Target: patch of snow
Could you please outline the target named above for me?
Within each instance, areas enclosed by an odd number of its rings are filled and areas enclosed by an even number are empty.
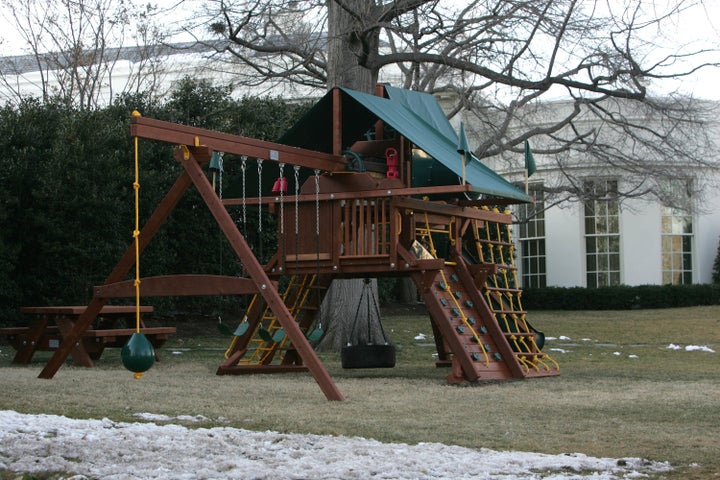
[[[560,348],[551,348],[548,350],[555,352],[563,353],[567,353],[568,351],[564,349]]]
[[[628,358],[637,359],[639,358],[638,355],[634,354],[632,354],[628,356]]]
[[[612,355],[618,356],[622,355],[622,353],[618,351],[616,351],[612,353],[614,354]]]
[[[418,335],[414,337],[414,341],[415,340],[421,341],[426,339],[426,338],[425,334],[421,333],[418,334]]]
[[[557,337],[548,336],[544,338],[546,339],[544,340],[548,341],[557,340]]]
[[[388,444],[357,437],[286,434],[268,431],[258,432],[229,427],[197,428],[168,424],[114,422],[110,420],[77,420],[55,415],[29,415],[0,410],[0,469],[30,473],[57,472],[109,479],[166,479],[231,478],[273,479],[278,478],[335,479],[391,478],[396,479],[575,480],[610,480],[643,477],[650,473],[672,470],[667,462],[651,462],[637,458],[618,459],[590,457],[580,453],[553,455],[524,452],[507,452],[451,446],[436,443],[404,444]],[[168,418],[163,415],[142,413],[142,418]]]
[[[171,417],[166,415],[149,413],[134,413],[133,416],[145,421],[150,422],[169,422],[175,420],[186,422],[190,422],[195,423],[209,420],[208,418],[202,415],[197,415],[193,416],[187,415],[182,415],[175,417]]]
[[[711,353],[715,353],[715,350],[712,349],[706,346],[689,345],[685,347],[685,351],[701,351]]]
[[[567,336],[562,335],[558,338],[561,340],[571,340],[571,338]]]
[[[704,346],[692,345],[688,345],[684,347],[684,351],[700,351],[710,353],[717,353],[713,349],[705,345]],[[671,343],[665,348],[673,350],[682,350],[683,348],[682,346]]]

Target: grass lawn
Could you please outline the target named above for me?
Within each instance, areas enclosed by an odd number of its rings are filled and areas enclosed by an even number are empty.
[[[604,457],[634,456],[673,463],[676,469],[657,478],[720,480],[720,306],[676,309],[596,312],[530,312],[529,321],[548,336],[545,348],[561,365],[561,376],[541,379],[450,386],[444,381],[449,370],[435,368],[431,327],[427,315],[393,313],[384,317],[384,328],[398,348],[396,369],[342,370],[338,354],[324,353],[321,357],[347,401],[328,402],[309,374],[215,376],[230,338],[218,334],[211,320],[199,326],[201,335],[187,336],[181,332],[161,350],[163,359],[138,381],[121,367],[118,350],[108,350],[93,370],[65,365],[51,381],[36,378],[49,354],[38,354],[30,366],[10,365],[14,351],[0,343],[0,409],[29,413],[48,413],[80,418],[109,418],[120,421],[137,421],[133,414],[146,412],[170,415],[202,415],[210,419],[198,426],[230,425],[255,430],[359,436],[390,442],[438,442],[472,447],[552,453],[575,452]],[[703,346],[716,351],[686,350],[686,346]],[[426,340],[414,340],[419,333],[426,334]]]

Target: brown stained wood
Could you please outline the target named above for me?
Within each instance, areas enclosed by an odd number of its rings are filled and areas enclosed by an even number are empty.
[[[411,209],[418,212],[425,212],[432,213],[448,217],[454,216],[456,217],[474,219],[488,221],[503,224],[508,224],[512,223],[512,216],[508,214],[473,208],[414,199],[412,198],[399,198],[396,203],[397,206]]]
[[[51,379],[62,365],[84,332],[91,324],[93,320],[105,305],[108,300],[93,297],[86,310],[78,319],[72,331],[66,336],[58,349],[47,363],[38,378]],[[141,230],[140,234],[137,238],[139,250],[141,254],[192,183],[187,173],[182,172]],[[123,280],[135,263],[135,244],[131,243],[123,256],[106,279],[105,284],[116,283]],[[195,149],[201,158],[207,157],[208,149]],[[132,117],[136,119],[142,117]]]
[[[93,362],[84,347],[82,341],[77,341],[71,351],[71,357],[72,355],[74,365],[79,366],[87,367],[89,368],[93,366]],[[70,334],[74,327],[74,323],[71,318],[64,316],[59,316],[54,319],[59,329],[62,336],[66,337]]]
[[[346,169],[346,160],[340,156],[289,146],[282,144],[188,126],[142,117],[131,117],[131,135],[142,138],[156,140],[178,145],[197,146],[203,146],[221,152],[258,158],[327,171],[337,171]]]
[[[88,306],[44,306],[40,307],[25,307],[21,308],[21,313],[31,315],[41,315],[58,316],[63,315],[74,316],[78,316],[85,312]],[[105,305],[99,312],[99,316],[111,316],[126,317],[135,314],[136,310],[136,306],[127,306]],[[151,306],[140,306],[140,313],[152,313],[155,309]]]
[[[173,275],[141,278],[140,289],[142,297],[177,296],[188,296],[241,295],[258,293],[254,282],[250,279],[230,276],[185,274],[181,275]],[[94,296],[102,298],[130,298],[135,296],[135,290],[134,279],[113,284],[94,287]]]
[[[180,161],[223,232],[265,301],[277,318],[328,400],[342,401],[344,398],[298,326],[279,294],[237,227],[234,221],[224,207],[199,165],[191,156],[188,160],[176,154],[176,158]]]
[[[331,254],[327,253],[307,253],[309,254],[286,255],[286,262],[304,262],[320,260],[322,261],[331,260]]]
[[[414,281],[425,302],[425,304],[430,313],[431,320],[449,346],[457,362],[459,362],[465,375],[465,380],[473,382],[479,378],[469,354],[464,350],[464,346],[454,332],[451,324],[447,318],[447,313],[441,305],[427,278],[423,278],[422,274],[415,273],[410,276]],[[440,278],[439,272],[433,272],[438,282]]]
[[[330,200],[343,200],[382,197],[398,197],[428,195],[448,193],[460,193],[472,191],[468,186],[428,187],[406,188],[401,185],[382,188],[377,183],[363,190],[330,191],[323,186],[320,193],[317,197],[314,193],[301,193],[298,197],[298,202],[303,203],[314,202],[318,200],[322,202]],[[280,198],[273,196],[265,196],[261,198],[245,198],[244,204],[249,205],[279,203]],[[223,198],[222,203],[228,206],[239,206],[243,204],[243,198]],[[458,212],[475,209],[471,207],[459,207]],[[461,215],[470,218],[477,218],[477,216]],[[338,189],[342,187],[336,184],[334,188]],[[292,195],[292,201],[294,202],[296,196]],[[495,212],[482,210],[492,214]],[[498,213],[494,215],[505,215]],[[285,197],[287,202],[289,197]],[[398,182],[395,178],[394,183]],[[416,201],[423,202],[421,199]]]
[[[332,98],[333,102],[332,107],[332,128],[333,150],[333,154],[339,156],[341,153],[343,145],[342,132],[342,98],[340,88],[334,88],[332,92]]]
[[[484,263],[482,264],[466,264],[466,267],[471,275],[473,279],[474,283],[479,290],[485,288],[487,278],[491,275],[494,275],[498,273],[498,264],[493,264]]]
[[[525,372],[517,360],[510,346],[505,339],[503,332],[496,320],[495,316],[481,293],[481,288],[468,288],[468,295],[476,307],[479,314],[495,343],[505,363],[508,367],[514,378],[525,378]],[[459,256],[454,259],[456,262],[456,271],[461,283],[468,285],[475,285],[467,264],[462,257]]]

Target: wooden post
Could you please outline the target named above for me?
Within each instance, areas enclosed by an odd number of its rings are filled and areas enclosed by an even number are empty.
[[[298,353],[305,363],[328,400],[342,401],[344,398],[315,352],[295,321],[274,285],[255,256],[230,215],[222,204],[192,153],[186,155],[182,150],[176,150],[176,157],[181,163],[192,180],[237,255],[268,306],[273,312],[291,340]]]
[[[332,127],[333,149],[333,155],[341,155],[342,149],[342,116],[341,93],[340,89],[336,87],[333,90],[333,123]]]
[[[49,379],[53,377],[68,357],[83,334],[91,324],[102,308],[107,303],[107,299],[93,297],[86,309],[80,316],[71,331],[64,337],[62,342],[39,375],[39,378]],[[139,246],[141,254],[145,248],[192,183],[187,173],[183,172],[178,178],[151,216],[141,231]],[[121,281],[135,264],[135,245],[133,241],[121,259],[107,278],[105,284],[115,283]]]

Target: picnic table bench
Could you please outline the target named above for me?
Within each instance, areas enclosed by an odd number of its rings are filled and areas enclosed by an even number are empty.
[[[77,319],[85,310],[86,306],[53,306],[51,307],[25,307],[20,311],[28,317],[28,326],[0,328],[0,334],[6,335],[9,343],[17,351],[12,363],[29,364],[36,351],[56,351],[59,347],[63,337],[71,331]],[[105,348],[112,347],[123,347],[132,334],[136,332],[136,328],[125,328],[129,324],[135,324],[136,306],[127,306],[104,305],[90,327],[82,333],[81,341],[77,343],[71,353],[75,365],[93,367],[93,361],[100,358]],[[141,331],[148,339],[155,349],[162,347],[171,334],[176,333],[176,327],[146,327],[141,319]],[[140,314],[148,314],[153,312],[153,306],[140,306]],[[119,322],[124,319],[128,322]]]

